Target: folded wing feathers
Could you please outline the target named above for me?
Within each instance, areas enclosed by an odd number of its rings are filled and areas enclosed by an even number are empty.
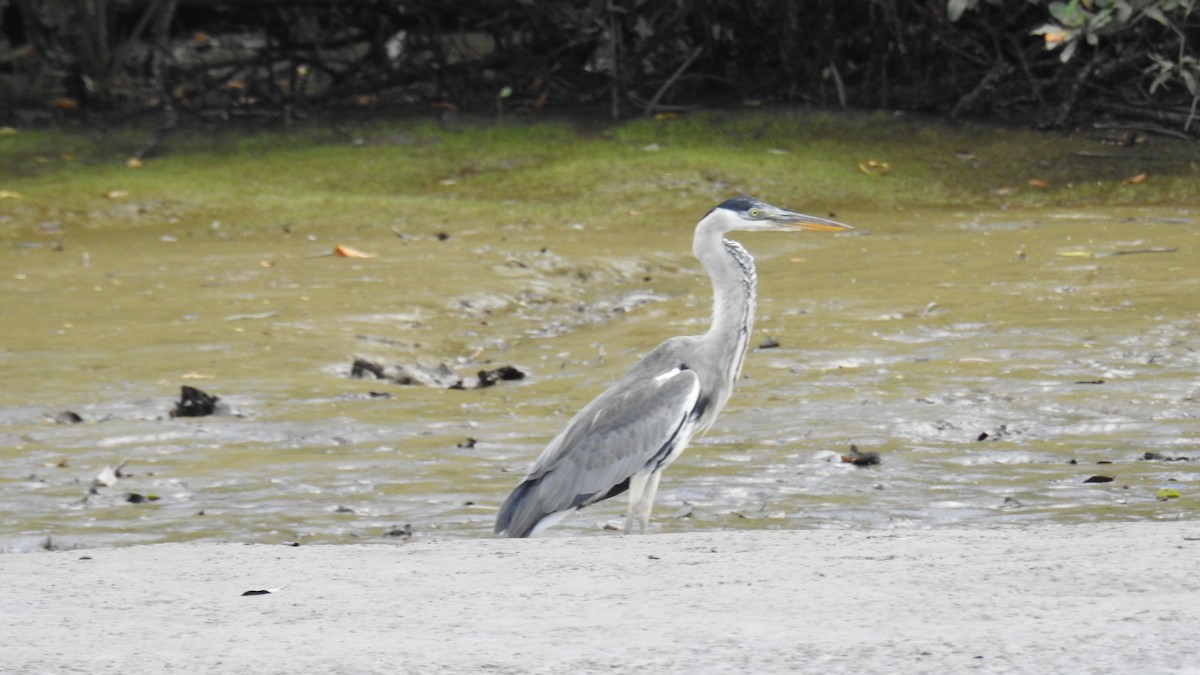
[[[693,371],[677,368],[653,378],[624,378],[584,407],[552,441],[502,507],[496,523],[496,532],[526,533],[547,515],[585,506],[612,495],[611,491],[652,462],[660,461],[677,441],[676,436],[696,405],[699,393],[699,379]]]

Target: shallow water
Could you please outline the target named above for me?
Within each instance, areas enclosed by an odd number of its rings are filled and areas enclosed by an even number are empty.
[[[187,540],[282,542],[391,541],[410,524],[413,537],[489,537],[494,511],[544,444],[571,414],[664,337],[703,332],[710,302],[707,282],[689,252],[694,213],[681,213],[668,225],[641,221],[563,226],[473,224],[443,241],[433,237],[398,238],[382,227],[335,241],[307,232],[163,228],[68,232],[59,251],[53,238],[23,233],[0,247],[3,344],[0,348],[0,549],[9,551]],[[759,260],[760,302],[753,346],[769,335],[780,347],[751,350],[739,388],[714,428],[665,473],[652,527],[665,532],[715,528],[933,527],[938,525],[1192,518],[1200,504],[1200,308],[1200,214],[1172,207],[1110,211],[838,213],[860,229],[843,235],[744,234],[739,238]],[[528,379],[467,392],[348,378],[355,356],[389,364],[449,366],[464,375],[510,363],[529,373]],[[221,397],[232,415],[172,420],[168,414],[185,383]],[[577,513],[548,534],[576,535],[621,522],[623,499]],[[882,455],[880,466],[859,468],[839,460],[851,442]],[[355,260],[325,255],[337,243],[379,255]],[[96,475],[127,460],[115,485],[92,487]],[[66,409],[84,418],[78,425],[49,421]],[[1193,461],[1144,460],[1145,452]],[[1114,477],[1110,483],[1083,483],[1094,475]],[[157,499],[130,504],[130,493]],[[1164,487],[1180,497],[1159,500]]]

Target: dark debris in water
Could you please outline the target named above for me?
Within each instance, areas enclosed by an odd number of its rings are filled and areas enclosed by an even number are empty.
[[[175,408],[170,413],[171,418],[182,417],[198,417],[211,415],[216,412],[219,397],[210,395],[198,389],[184,385],[181,389],[181,400],[175,404]]]
[[[59,413],[49,418],[54,424],[77,424],[83,422],[83,418],[75,412],[67,410]]]
[[[1148,461],[1164,461],[1168,462],[1191,461],[1191,457],[1181,456],[1167,456],[1154,452],[1146,452],[1141,459]]]
[[[500,381],[514,381],[524,379],[525,373],[514,367],[510,366],[504,366],[491,370],[481,370],[476,374],[477,382],[476,386],[467,386],[466,382],[460,382],[458,386],[454,386],[450,388],[466,389],[471,388],[484,388],[492,386]]]
[[[411,524],[406,524],[402,527],[395,527],[384,533],[384,537],[407,539],[411,538],[413,534],[413,530]]]
[[[1098,475],[1094,475],[1082,481],[1085,483],[1108,483],[1112,482],[1116,479],[1111,476]]]
[[[434,367],[415,365],[383,366],[357,357],[352,364],[350,376],[357,379],[365,377],[369,374],[378,379],[389,381],[401,385],[422,385],[443,389],[470,390],[490,387],[502,381],[511,381],[522,380],[527,376],[525,372],[511,365],[502,366],[494,369],[477,371],[474,375],[461,377],[444,363]]]
[[[861,452],[857,445],[851,444],[848,454],[840,456],[843,463],[849,463],[859,467],[872,466],[880,464],[882,460],[878,452]]]
[[[775,337],[767,336],[759,343],[758,348],[763,350],[768,349],[776,348],[780,347],[780,343]]]
[[[1001,424],[990,433],[988,432],[981,432],[976,439],[978,441],[984,441],[988,440],[995,441],[1001,440],[1003,437],[1012,435],[1021,432],[1019,431],[1014,432],[1009,430],[1007,424]]]
[[[356,379],[361,379],[368,374],[372,375],[377,379],[388,379],[382,367],[378,365],[360,358],[356,358],[353,363],[351,370],[350,377]]]

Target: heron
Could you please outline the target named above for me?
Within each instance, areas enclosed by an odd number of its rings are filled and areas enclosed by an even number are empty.
[[[790,211],[742,195],[715,206],[696,224],[692,250],[710,278],[714,295],[711,325],[703,335],[670,337],[641,359],[629,372],[585,406],[555,435],[499,509],[494,533],[514,537],[535,536],[576,510],[628,492],[625,533],[646,532],[662,471],[684,451],[692,437],[710,427],[730,397],[742,367],[754,319],[757,279],[753,257],[738,243],[723,236],[732,231],[809,231],[834,232],[853,229],[843,223]]]

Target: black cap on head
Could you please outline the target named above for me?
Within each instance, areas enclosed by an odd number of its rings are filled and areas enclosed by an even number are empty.
[[[763,204],[760,201],[745,195],[740,196],[726,200],[714,208],[719,209],[724,209],[739,213],[744,212],[756,206],[760,206]]]

